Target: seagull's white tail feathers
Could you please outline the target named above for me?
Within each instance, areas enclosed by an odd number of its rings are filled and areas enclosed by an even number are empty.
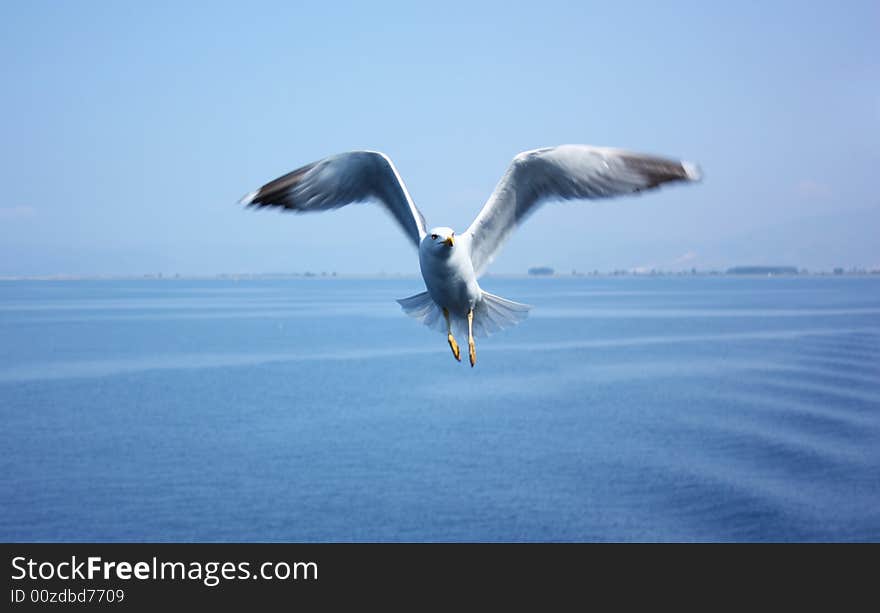
[[[480,338],[514,326],[527,318],[530,306],[505,299],[483,291],[481,300],[477,304],[474,310],[473,332],[475,337]],[[428,292],[424,292],[397,301],[406,314],[420,321],[431,329],[446,333],[446,324],[441,308],[433,301]],[[452,333],[461,338],[467,338],[467,319],[463,314],[451,313]]]
[[[489,336],[494,333],[514,326],[526,319],[532,306],[511,301],[483,290],[481,299],[477,304],[474,310],[474,319],[473,328],[475,337]]]
[[[416,319],[432,329],[445,332],[446,326],[444,318],[441,310],[432,299],[427,291],[405,298],[397,300],[406,314]]]

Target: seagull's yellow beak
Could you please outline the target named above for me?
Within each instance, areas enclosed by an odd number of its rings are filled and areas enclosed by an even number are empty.
[[[452,235],[451,235],[444,241],[443,241],[446,246],[451,247],[454,245],[454,240]]]

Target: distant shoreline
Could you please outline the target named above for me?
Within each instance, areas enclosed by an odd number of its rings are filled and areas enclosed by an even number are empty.
[[[214,281],[302,280],[315,281],[346,280],[420,279],[419,274],[389,273],[356,274],[260,273],[221,273],[201,275],[162,275],[154,274],[130,275],[0,275],[0,282],[25,281]],[[500,273],[486,274],[483,278],[533,279],[538,281],[549,279],[618,278],[693,277],[754,278],[792,278],[805,277],[814,278],[867,277],[880,278],[880,270],[852,270],[840,272],[825,271],[776,274],[778,273],[730,273],[723,271],[689,271],[673,272],[667,271],[635,272],[623,271],[557,274]]]

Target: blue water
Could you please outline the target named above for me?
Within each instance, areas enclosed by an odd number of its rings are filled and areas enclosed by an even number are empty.
[[[0,291],[0,541],[53,541],[650,540],[880,540],[880,278],[695,278],[486,279],[486,290],[536,307],[524,325],[478,342],[478,367],[455,363],[442,336],[405,317],[393,300],[422,290],[417,279],[1,282]]]

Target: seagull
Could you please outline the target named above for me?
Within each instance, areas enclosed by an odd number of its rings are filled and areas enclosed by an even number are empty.
[[[306,165],[272,181],[241,198],[240,204],[255,208],[272,207],[300,213],[323,211],[359,202],[374,201],[386,208],[418,251],[420,268],[427,291],[398,300],[404,312],[432,328],[445,332],[454,358],[461,362],[461,353],[455,335],[467,335],[471,368],[476,364],[475,339],[518,324],[526,318],[531,307],[483,291],[478,281],[513,231],[532,213],[547,201],[607,198],[649,190],[666,183],[700,181],[700,168],[692,163],[618,149],[581,145],[565,145],[524,151],[516,155],[472,224],[460,235],[448,226],[428,228],[391,159],[383,152],[364,150],[337,154]]]

